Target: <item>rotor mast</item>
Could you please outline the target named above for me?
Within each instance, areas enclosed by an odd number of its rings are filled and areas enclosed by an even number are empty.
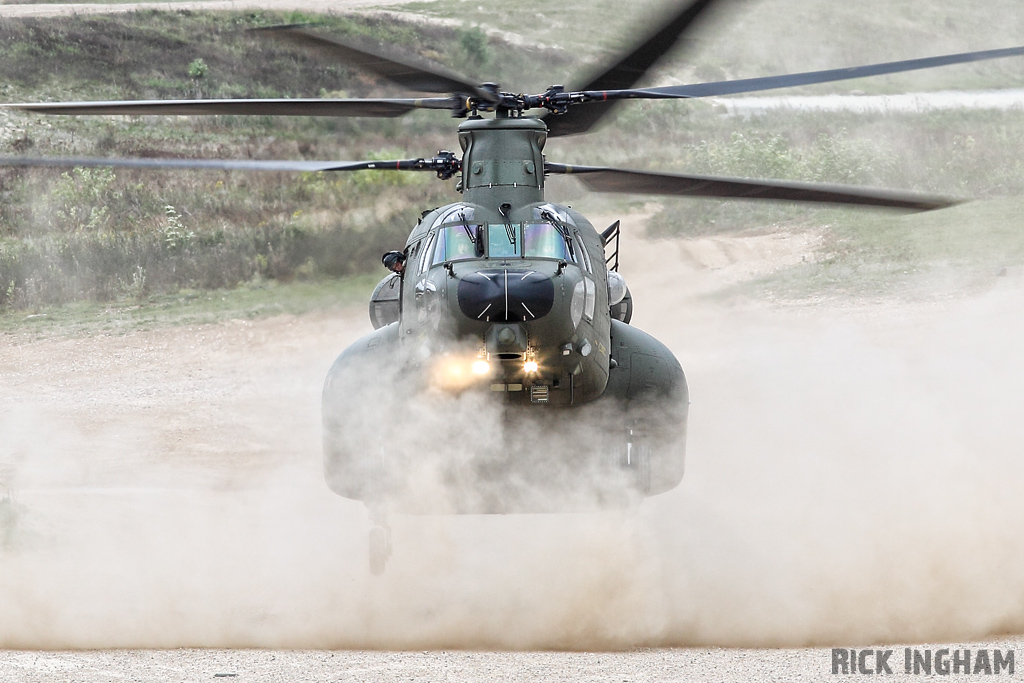
[[[500,111],[495,118],[471,118],[460,124],[458,131],[460,144],[463,152],[462,167],[463,178],[462,189],[465,201],[503,213],[500,206],[520,207],[544,201],[544,161],[543,150],[548,131],[544,122],[536,118],[502,116]]]

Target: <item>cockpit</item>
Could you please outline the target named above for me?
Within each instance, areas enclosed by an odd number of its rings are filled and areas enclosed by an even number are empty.
[[[443,225],[436,231],[430,265],[473,259],[530,259],[534,258],[575,261],[577,248],[569,234],[550,222],[531,222],[518,223],[492,223],[488,224],[463,222]]]

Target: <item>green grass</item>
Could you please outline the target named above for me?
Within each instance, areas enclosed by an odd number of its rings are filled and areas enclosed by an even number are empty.
[[[670,84],[673,79],[692,82],[754,77],[841,67],[1024,44],[1024,22],[1017,0],[993,0],[982,5],[946,0],[932,0],[927,3],[894,3],[888,0],[865,0],[855,3],[838,3],[833,0],[765,0],[727,4],[704,20],[687,44],[665,60],[661,74],[650,77],[649,84]],[[542,0],[440,0],[402,4],[394,8],[522,35],[525,41],[557,46],[588,58],[607,58],[645,36],[654,20],[679,3],[651,0],[631,4],[627,13],[613,0],[553,3]],[[950,68],[815,86],[802,92],[901,92],[919,90],[1024,86],[1020,58]],[[581,83],[582,74],[567,73],[556,82]]]
[[[0,179],[0,306],[25,310],[43,304],[172,293],[179,288],[201,289],[230,287],[257,277],[287,280],[299,275],[343,276],[377,269],[380,253],[401,246],[422,211],[458,199],[453,182],[437,183],[426,174],[293,174],[59,171],[4,169]],[[0,91],[6,101],[219,97],[363,96],[405,94],[337,63],[332,57],[279,43],[247,29],[273,24],[312,21],[326,34],[397,45],[421,57],[451,64],[469,59],[482,69],[486,63],[501,75],[535,72],[574,59],[563,53],[516,46],[473,30],[431,26],[368,16],[325,16],[261,12],[209,13],[143,11],[130,14],[0,22]],[[0,154],[335,159],[418,157],[457,147],[452,120],[445,112],[421,112],[396,120],[247,117],[47,117],[0,110]],[[199,79],[191,67],[199,59],[207,66]],[[170,225],[168,210],[176,215],[181,226]]]
[[[878,116],[822,113],[772,113],[746,120],[736,118],[722,119],[694,109],[683,127],[670,128],[664,120],[648,122],[629,113],[627,122],[638,127],[664,125],[663,148],[644,159],[606,158],[600,162],[703,174],[889,187],[962,199],[985,199],[1024,194],[1024,161],[1017,152],[1024,143],[1024,113],[1017,111],[1002,112],[970,111]],[[833,210],[794,205],[706,200],[664,200],[665,209],[651,224],[656,236],[707,234],[779,226],[820,225],[831,220]],[[611,150],[622,149],[617,145],[608,145]]]
[[[738,292],[778,300],[804,300],[824,297],[852,299],[897,297],[903,299],[933,300],[980,292],[992,287],[1007,268],[1024,265],[1024,199],[1017,197],[968,203],[948,210],[902,216],[873,212],[835,211],[824,227],[825,239],[815,261],[805,262],[738,286],[726,294]]]
[[[79,301],[61,305],[40,306],[30,310],[0,312],[0,334],[19,334],[42,338],[124,333],[172,326],[210,324],[225,320],[262,318],[285,314],[300,314],[316,311],[365,306],[374,287],[380,279],[374,273],[337,279],[324,279],[308,282],[279,283],[274,281],[251,282],[233,289],[195,290],[184,289],[171,294],[107,302]]]
[[[376,269],[382,252],[401,246],[423,209],[454,201],[453,183],[432,182],[428,175],[369,173],[363,175],[61,171],[6,169],[0,177],[0,306],[28,310],[40,305],[85,300],[107,301],[126,296],[171,294],[178,289],[228,288],[256,277],[285,280],[311,275],[340,277]],[[391,92],[323,57],[279,45],[245,29],[309,17],[252,12],[219,14],[142,12],[129,15],[20,21],[0,24],[0,75],[6,100],[166,98],[228,96],[304,96],[345,92],[353,96]],[[250,117],[48,117],[0,111],[0,153],[42,155],[149,156],[362,159],[428,155],[455,142],[438,131],[452,128],[444,112],[393,120],[329,119],[280,119]],[[453,29],[421,30],[408,24],[365,18],[327,17],[320,20],[330,33],[399,42],[418,52],[446,46],[461,51],[463,34]],[[202,79],[188,79],[188,67],[198,58],[209,66]]]
[[[0,170],[0,309],[6,329],[110,330],[236,315],[231,307],[245,298],[317,297],[327,279],[378,273],[379,254],[400,245],[422,210],[458,199],[452,187],[423,176],[140,172],[96,173]],[[771,113],[748,120],[725,117],[709,102],[629,102],[598,134],[549,141],[550,160],[710,174],[877,185],[993,201],[945,212],[899,219],[897,231],[883,214],[706,200],[664,199],[650,229],[656,237],[777,230],[825,230],[829,241],[816,261],[761,283],[770,296],[806,297],[815,292],[904,292],[916,273],[984,273],[991,263],[1024,263],[1015,231],[997,229],[999,211],[1016,212],[1009,197],[1024,194],[1024,127],[1021,112],[976,112],[881,116]],[[402,92],[324,57],[274,43],[245,29],[270,24],[313,20],[328,34],[395,44],[471,76],[533,91],[570,80],[642,33],[632,19],[657,15],[664,2],[648,1],[626,17],[610,0],[562,3],[440,0],[397,7],[403,11],[462,21],[461,28],[363,16],[312,16],[294,12],[170,13],[151,11],[120,15],[0,22],[0,97],[6,101],[206,97],[389,96]],[[995,0],[981,8],[940,0],[910,9],[877,0],[842,7],[826,0],[737,3],[708,24],[650,83],[749,77],[1024,43],[1024,21],[1011,0]],[[394,120],[245,117],[45,117],[0,111],[0,154],[352,159],[425,156],[456,147],[454,122],[443,112],[419,112]],[[1021,60],[1010,60],[806,89],[810,92],[886,91],[1024,85]],[[551,179],[549,198],[591,213],[609,213],[652,202],[652,197],[587,195],[570,179]],[[957,238],[964,221],[985,237],[972,245]],[[208,66],[202,78],[189,77],[189,65],[200,59]],[[278,283],[254,289],[251,282]]]

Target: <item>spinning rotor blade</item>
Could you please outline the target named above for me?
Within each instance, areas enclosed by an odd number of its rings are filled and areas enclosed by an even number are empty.
[[[128,115],[261,115],[278,116],[397,117],[417,108],[451,110],[455,102],[450,98],[401,99],[356,99],[299,98],[291,99],[168,100],[44,103],[20,103],[0,106],[45,114]]]
[[[440,175],[446,162],[455,165],[454,173],[459,163],[454,157],[440,156],[432,159],[387,160],[377,161],[304,161],[282,160],[233,160],[154,158],[126,159],[122,158],[54,157],[0,157],[0,167],[114,167],[158,169],[224,170],[296,172],[383,170],[418,171],[437,171]]]
[[[486,102],[497,103],[499,99],[496,93],[489,91],[438,65],[414,64],[392,55],[386,55],[379,51],[372,51],[335,38],[329,38],[291,25],[254,29],[280,39],[284,39],[300,46],[318,49],[339,58],[352,65],[369,71],[414,91],[453,93],[473,96]]]
[[[694,98],[735,94],[830,82],[931,68],[949,65],[1024,55],[1024,47],[1014,47],[876,64],[857,67],[835,69],[777,76],[687,85],[586,93],[596,101],[639,98],[653,99],[668,98]]]
[[[680,37],[715,0],[694,0],[663,24],[660,28],[604,72],[594,77],[585,85],[573,90],[592,91],[608,91],[628,89],[635,85],[656,62],[675,45]],[[549,128],[549,137],[583,133],[589,130],[603,117],[608,114],[614,103],[593,100],[590,107],[570,109],[566,114],[543,117]]]
[[[608,168],[545,163],[545,174],[580,174],[580,180],[592,190],[606,192],[748,199],[759,199],[873,206],[916,211],[926,211],[950,207],[961,202],[952,199],[872,188],[780,181],[771,181],[647,172]]]

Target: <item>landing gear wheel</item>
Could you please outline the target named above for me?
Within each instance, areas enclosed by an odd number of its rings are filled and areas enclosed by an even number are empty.
[[[637,490],[643,494],[649,493],[651,489],[651,448],[642,434],[642,429],[637,426],[633,426],[628,430],[625,454],[621,464],[626,469],[632,474],[633,484]]]
[[[375,525],[371,530],[369,534],[369,568],[371,573],[375,576],[379,576],[383,574],[385,570],[387,561],[392,554],[391,535],[390,528],[384,523],[375,521]]]
[[[645,495],[651,491],[651,450],[649,445],[641,443],[635,446],[634,459],[635,482],[638,490]]]

